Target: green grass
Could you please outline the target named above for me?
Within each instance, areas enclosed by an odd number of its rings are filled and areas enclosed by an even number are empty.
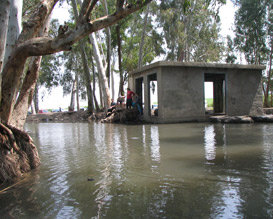
[[[209,107],[213,107],[213,98],[206,98],[208,108]]]

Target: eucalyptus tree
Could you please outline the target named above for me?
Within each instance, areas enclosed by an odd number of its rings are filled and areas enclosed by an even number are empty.
[[[266,79],[263,84],[264,100],[264,106],[267,107],[268,105],[268,98],[270,87],[270,83],[272,79],[272,62],[273,40],[273,24],[272,20],[273,12],[273,5],[272,1],[268,0],[247,0],[249,1],[241,0],[235,0],[234,2],[239,8],[235,15],[235,37],[234,42],[237,50],[244,54],[245,59],[248,64],[255,64],[262,65],[267,64],[267,68]]]
[[[8,29],[7,30],[9,14],[10,10],[10,0],[3,0],[0,5],[0,20],[3,22],[0,22],[0,39],[3,39],[1,40],[0,41],[0,75],[2,71],[4,61],[5,53],[6,36]],[[1,75],[0,76],[1,79]],[[0,92],[1,94],[1,90]],[[1,83],[1,80],[0,81]]]
[[[66,95],[70,94],[70,104],[69,106],[70,110],[74,110],[75,106],[75,100],[77,100],[77,110],[79,110],[79,97],[83,98],[81,99],[86,99],[86,82],[84,79],[84,71],[82,55],[81,51],[81,47],[77,44],[75,44],[70,52],[64,52],[62,56],[63,69],[63,73],[60,76],[60,84],[63,88],[63,94]]]
[[[209,1],[205,0],[165,0],[167,1],[162,1],[158,4],[159,8],[156,12],[158,28],[162,28],[162,36],[166,43],[165,45],[167,49],[167,60],[188,61],[219,61],[222,51],[222,44],[219,40],[220,25],[219,10],[220,5],[226,1],[224,0],[213,0]]]
[[[153,23],[153,13],[152,15],[151,10],[147,5],[146,9],[141,10],[134,14],[121,21],[116,25],[116,29],[112,33],[113,43],[113,47],[116,47],[118,52],[118,59],[120,79],[119,88],[119,94],[124,95],[124,85],[127,80],[128,72],[141,66],[147,64],[151,63],[156,57],[165,52],[162,46],[163,41],[159,33],[156,29]],[[150,7],[154,8],[156,6],[152,3]]]
[[[110,26],[116,23],[120,20],[140,9],[153,0],[116,0],[116,5],[115,12],[107,16],[100,17],[94,20],[89,19],[95,9],[99,0],[84,0],[81,8],[76,26],[72,29],[66,29],[65,25],[59,27],[57,37],[51,37],[46,34],[47,26],[52,11],[58,0],[42,0],[37,5],[23,26],[22,30],[10,55],[2,70],[2,93],[0,115],[1,120],[0,129],[1,135],[4,134],[8,140],[0,145],[1,154],[0,163],[1,167],[0,176],[0,182],[12,177],[19,176],[31,167],[35,167],[39,162],[37,150],[31,139],[27,134],[20,131],[9,126],[14,121],[16,121],[15,126],[21,128],[24,123],[28,108],[30,103],[28,99],[31,95],[31,91],[36,83],[36,76],[39,69],[39,58],[36,59],[32,66],[36,68],[30,68],[24,76],[24,68],[27,61],[28,57],[37,57],[70,50],[72,45],[84,37],[99,30]],[[1,47],[0,54],[4,53]],[[16,110],[17,114],[13,114]],[[29,73],[36,73],[33,75]],[[20,135],[25,137],[19,137]]]

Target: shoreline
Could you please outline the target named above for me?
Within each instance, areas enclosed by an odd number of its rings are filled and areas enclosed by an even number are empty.
[[[26,121],[28,123],[49,123],[70,122],[74,123],[81,122],[89,122],[96,121],[106,123],[129,124],[150,124],[143,120],[142,121],[141,116],[136,114],[132,115],[133,110],[128,110],[122,109],[120,110],[116,110],[111,113],[107,113],[107,116],[104,112],[94,113],[93,115],[89,115],[86,111],[80,111],[64,112],[44,113],[38,114],[28,115]],[[249,115],[241,116],[214,115],[212,115],[207,117],[207,119],[200,121],[195,120],[193,121],[187,121],[187,123],[192,122],[194,123],[199,122],[222,123],[273,123],[273,114],[265,114],[260,116],[247,116]],[[128,112],[130,112],[130,118],[128,118]],[[118,116],[118,120],[114,118]],[[178,123],[183,123],[182,121]]]

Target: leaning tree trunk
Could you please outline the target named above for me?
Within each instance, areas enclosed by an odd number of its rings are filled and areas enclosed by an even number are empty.
[[[15,105],[12,113],[12,117],[9,124],[13,126],[23,130],[23,127],[25,123],[27,115],[27,112],[31,104],[35,90],[35,88],[38,78],[41,61],[42,57],[38,56],[39,57],[33,57],[29,65],[29,68],[24,79],[24,81]]]
[[[22,130],[26,120],[28,110],[32,102],[35,90],[35,89],[39,75],[40,66],[41,64],[42,56],[35,56],[37,57],[32,57],[30,62],[29,65],[28,70],[24,79],[18,98],[16,99],[16,103],[13,110],[11,119],[9,124]],[[44,24],[38,34],[39,37],[45,36],[48,32],[50,23],[50,20],[51,16],[49,16]]]

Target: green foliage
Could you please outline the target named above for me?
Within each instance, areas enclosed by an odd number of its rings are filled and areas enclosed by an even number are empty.
[[[234,64],[237,58],[234,53],[235,51],[235,47],[232,39],[231,36],[228,35],[227,38],[227,44],[226,53],[227,51],[226,63],[229,63]]]
[[[236,47],[240,52],[244,53],[246,59],[249,64],[265,64],[267,57],[268,50],[266,44],[266,35],[267,27],[266,29],[267,0],[247,0],[249,1],[241,0],[237,0],[236,3],[239,8],[235,15],[235,23],[236,31],[235,29],[236,36],[234,40]]]
[[[56,87],[59,85],[60,75],[60,70],[61,66],[60,57],[58,54],[53,54],[51,55],[43,56],[41,64],[39,79],[39,85],[43,85],[44,86],[49,90],[50,90],[54,87]]]
[[[209,62],[217,61],[220,59],[223,49],[222,43],[219,42],[220,22],[219,24],[218,8],[213,8],[212,3],[213,1],[208,1],[202,0],[193,2],[189,1],[182,1],[168,0],[166,1],[161,1],[158,6],[158,10],[153,10],[157,18],[157,28],[163,30],[161,36],[165,40],[167,48],[167,60],[190,61],[202,61]]]
[[[67,52],[64,52],[62,56],[62,61],[64,66],[64,70],[62,76],[61,74],[60,83],[62,85],[64,94],[69,94],[71,93],[74,81],[78,78],[79,84],[79,89],[80,95],[84,100],[86,97],[86,93],[84,80],[83,75],[83,69],[82,58],[80,52],[79,46],[78,44],[74,44],[71,51]]]
[[[206,98],[207,103],[207,107],[213,107],[213,98]]]
[[[54,87],[59,86],[61,67],[62,63],[61,62],[61,58],[60,54],[50,54],[52,55],[43,56],[41,64],[39,77],[38,84],[41,86],[45,86],[49,91]],[[58,27],[59,25],[58,20],[53,19],[50,24],[49,36],[52,37],[56,36]]]

